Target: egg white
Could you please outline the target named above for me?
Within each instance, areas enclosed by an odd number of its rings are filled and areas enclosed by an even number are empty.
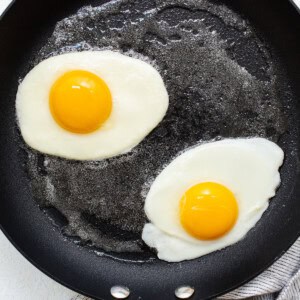
[[[273,197],[280,182],[279,168],[283,162],[284,154],[280,147],[274,143],[262,138],[252,138],[250,139],[229,139],[203,144],[187,151],[176,158],[161,172],[152,185],[145,201],[145,212],[151,223],[145,225],[142,234],[143,241],[151,247],[156,248],[160,259],[172,262],[195,258],[223,248],[240,240],[258,221],[268,206],[268,200]],[[232,230],[219,239],[205,241],[194,238],[185,231],[180,222],[179,213],[179,202],[185,191],[195,184],[209,181],[216,182],[224,185],[234,193],[239,207],[239,214],[235,225]]]
[[[41,62],[28,73],[18,88],[16,100],[16,112],[21,133],[26,143],[33,148],[41,152],[67,158],[82,160],[103,159],[127,152],[139,143],[163,119],[168,107],[168,95],[160,74],[149,64],[138,59],[132,58],[113,51],[83,51],[85,52],[69,53],[49,58]],[[83,70],[91,72],[97,75],[106,82],[112,95],[113,103],[112,113],[109,118],[97,131],[87,134],[78,134],[69,132],[58,125],[53,118],[49,109],[49,92],[55,81],[62,75],[70,70]]]

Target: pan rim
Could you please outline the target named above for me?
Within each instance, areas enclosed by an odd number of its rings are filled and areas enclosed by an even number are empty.
[[[9,233],[9,229],[8,232],[5,228],[5,225],[1,224],[0,224],[0,228],[4,234],[12,244],[19,252],[24,257],[32,264],[36,267],[42,272],[57,282],[73,290],[78,293],[86,295],[90,297],[95,297],[84,292],[84,293],[79,289],[77,289],[50,273],[33,260],[32,258],[21,249],[20,245],[17,245],[14,240]],[[278,255],[270,262],[260,269],[252,276],[251,276],[242,282],[236,285],[221,293],[217,293],[211,297],[215,297],[231,291],[254,278],[262,272],[271,265],[285,253],[297,239],[299,237],[300,233],[300,228],[295,235],[294,233],[295,236],[289,239],[289,246]]]

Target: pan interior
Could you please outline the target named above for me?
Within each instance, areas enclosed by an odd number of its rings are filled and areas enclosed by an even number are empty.
[[[22,149],[22,158],[29,176],[34,198],[62,233],[81,245],[92,247],[100,255],[104,252],[119,258],[149,259],[154,255],[141,241],[141,231],[147,220],[143,210],[143,203],[152,182],[162,169],[180,153],[191,147],[204,141],[226,138],[262,136],[278,143],[285,151],[287,164],[296,155],[295,142],[298,136],[294,123],[292,97],[282,66],[270,47],[255,31],[245,19],[224,5],[209,1],[139,1],[119,0],[100,6],[87,6],[80,9],[77,13],[59,21],[41,49],[32,54],[21,74],[20,79],[34,66],[47,57],[74,51],[110,49],[147,61],[160,71],[169,94],[170,105],[164,120],[136,147],[126,154],[100,161],[73,161],[42,154],[26,146],[17,132],[16,138]],[[287,168],[283,167],[282,178]],[[285,190],[284,183],[280,189]]]

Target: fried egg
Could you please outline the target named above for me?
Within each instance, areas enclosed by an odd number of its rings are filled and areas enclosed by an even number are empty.
[[[16,99],[16,112],[21,133],[26,143],[33,148],[41,152],[67,158],[82,160],[103,159],[127,152],[143,140],[148,134],[163,119],[168,107],[168,95],[160,74],[149,64],[141,60],[129,57],[113,51],[86,51],[75,53],[69,53],[49,58],[41,62],[29,72],[19,86]]]
[[[246,234],[258,221],[268,206],[269,199],[273,197],[280,182],[279,168],[283,162],[284,154],[280,147],[274,143],[262,138],[255,138],[241,139],[228,139],[203,144],[188,150],[173,160],[158,176],[153,183],[145,200],[145,211],[150,223],[146,224],[143,229],[142,238],[149,247],[156,248],[159,259],[171,262],[193,259],[228,246],[242,239]]]

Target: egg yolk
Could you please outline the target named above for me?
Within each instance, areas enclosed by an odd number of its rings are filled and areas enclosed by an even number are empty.
[[[236,222],[238,215],[238,204],[232,192],[224,186],[220,184],[212,182],[202,182],[204,183],[197,184],[188,189],[180,200],[180,216],[181,224],[187,232],[198,239],[205,240],[215,239],[220,237],[229,232]]]
[[[111,113],[112,107],[112,99],[110,91],[108,87],[104,81],[96,75],[90,72],[81,70],[75,70],[66,73],[56,80],[51,89],[49,99],[50,111],[55,121],[63,128],[74,133],[90,133],[96,130],[107,120]]]

